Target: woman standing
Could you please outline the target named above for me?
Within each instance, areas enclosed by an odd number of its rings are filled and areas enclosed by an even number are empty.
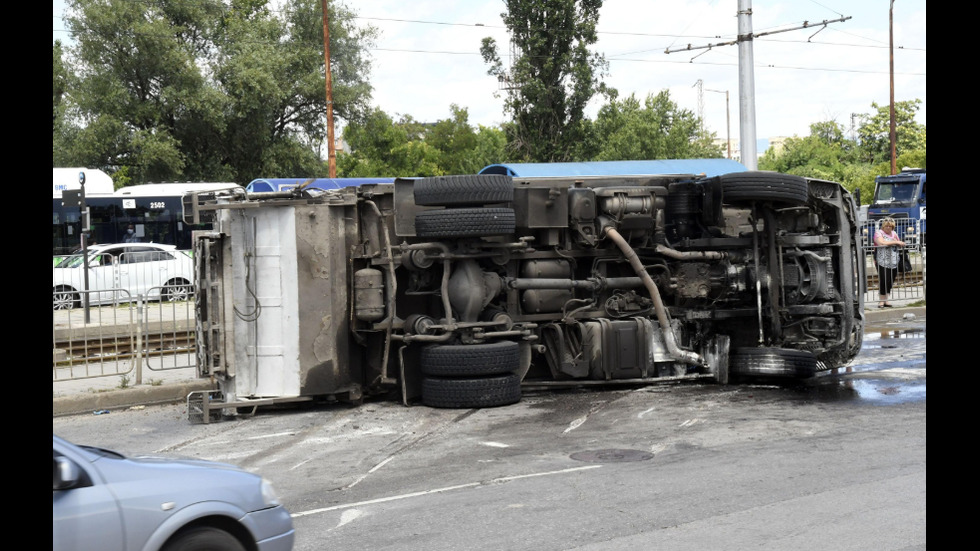
[[[880,228],[874,233],[874,243],[876,247],[876,260],[878,267],[878,272],[880,289],[879,294],[879,308],[894,306],[888,302],[889,295],[896,277],[898,264],[901,258],[901,247],[905,247],[905,243],[901,240],[895,231],[896,224],[894,219],[889,216],[881,220]]]

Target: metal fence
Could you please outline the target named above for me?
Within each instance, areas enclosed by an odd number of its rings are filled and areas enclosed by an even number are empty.
[[[91,290],[87,293],[112,291],[116,299],[108,304],[59,310],[53,310],[53,381],[59,381],[107,377],[123,377],[126,384],[152,384],[157,376],[168,370],[196,367],[196,353],[194,347],[195,323],[195,303],[193,297],[193,285],[189,285],[175,296],[191,296],[187,300],[147,300],[146,296],[167,296],[161,291],[174,291],[170,289],[150,288],[146,295],[132,296],[124,289]]]
[[[911,270],[897,273],[887,302],[900,306],[926,301],[926,276],[927,272],[925,236],[921,233],[921,220],[896,219],[896,231],[906,243],[905,250],[908,254],[911,265]],[[874,259],[878,248],[873,241],[873,237],[880,224],[880,220],[869,220],[863,225],[862,232],[865,251],[866,283],[864,300],[867,308],[875,308],[879,300],[879,293],[881,289],[880,277]]]

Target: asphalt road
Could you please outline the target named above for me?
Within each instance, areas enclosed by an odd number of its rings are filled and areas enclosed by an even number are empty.
[[[104,414],[54,417],[52,431],[70,440],[127,452],[189,456],[237,463],[272,480],[295,520],[297,550],[348,549],[445,551],[531,549],[536,551],[652,549],[688,550],[737,549],[784,550],[917,550],[926,548],[925,314],[914,320],[895,319],[875,329],[849,373],[826,374],[800,386],[684,384],[618,389],[529,393],[513,406],[475,410],[449,410],[400,406],[396,400],[369,402],[361,406],[308,406],[264,409],[255,416],[209,424],[189,424],[183,403],[131,407]]]

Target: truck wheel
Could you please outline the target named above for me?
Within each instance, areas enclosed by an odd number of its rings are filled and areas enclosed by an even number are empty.
[[[455,175],[447,176],[424,178],[415,181],[413,188],[415,204],[429,206],[476,206],[491,203],[509,202],[513,200],[514,189],[511,176],[503,175]]]
[[[804,379],[812,377],[816,374],[817,362],[816,357],[808,351],[780,348],[741,348],[736,350],[731,354],[729,371],[732,376],[758,378]]]
[[[759,201],[773,202],[790,205],[805,205],[808,199],[808,183],[803,177],[773,172],[753,171],[724,174],[717,177],[721,181],[723,202],[736,205]]]
[[[500,341],[482,344],[460,345],[431,345],[422,349],[420,361],[422,374],[440,377],[478,377],[514,373],[519,367],[519,343],[512,341]]]
[[[423,211],[417,214],[415,220],[416,236],[423,238],[433,238],[438,239],[503,235],[512,234],[515,230],[515,215],[513,209],[507,208],[459,208]]]
[[[437,408],[478,408],[502,406],[520,402],[521,394],[520,379],[516,373],[492,377],[480,378],[445,378],[423,377],[421,398],[424,405]]]

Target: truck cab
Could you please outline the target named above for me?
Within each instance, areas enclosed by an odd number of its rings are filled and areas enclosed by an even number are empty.
[[[868,210],[869,220],[876,221],[889,216],[896,220],[896,231],[902,240],[914,246],[925,245],[926,235],[926,169],[905,167],[899,174],[888,176],[880,176],[876,178],[874,196]]]

